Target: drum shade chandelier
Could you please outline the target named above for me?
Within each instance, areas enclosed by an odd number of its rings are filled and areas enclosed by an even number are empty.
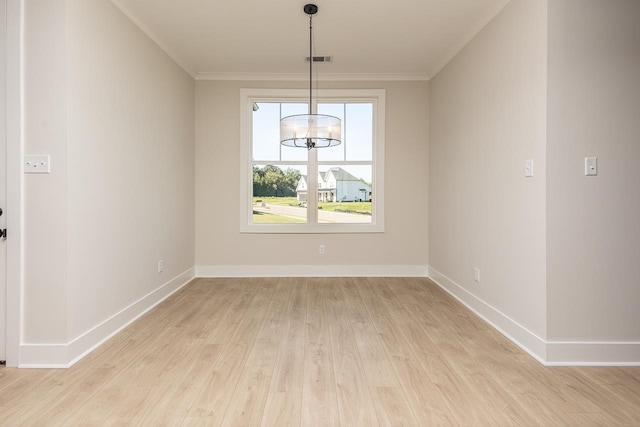
[[[285,146],[306,148],[310,150],[313,148],[324,148],[339,145],[341,142],[341,120],[334,116],[318,114],[313,114],[312,93],[312,74],[314,58],[312,49],[313,39],[313,31],[312,18],[318,11],[318,7],[314,4],[306,4],[303,9],[306,14],[309,15],[309,114],[293,115],[282,118],[280,122],[280,136],[281,144]]]

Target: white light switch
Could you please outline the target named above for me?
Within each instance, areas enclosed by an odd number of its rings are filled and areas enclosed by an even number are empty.
[[[24,173],[49,174],[51,170],[50,169],[50,155],[24,155]]]
[[[597,157],[585,157],[585,175],[588,176],[596,176],[597,174]]]
[[[527,159],[525,163],[525,177],[533,177],[533,159]]]

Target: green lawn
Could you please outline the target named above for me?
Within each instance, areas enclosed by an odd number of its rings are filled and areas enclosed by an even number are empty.
[[[300,206],[300,202],[294,197],[276,197],[270,196],[272,197],[253,197],[253,201],[254,205],[258,205],[262,202],[272,205],[291,206]]]
[[[369,215],[371,215],[371,202],[348,202],[330,203],[320,202],[318,207],[326,211],[330,211],[350,213]],[[293,206],[302,206],[295,197],[254,197],[253,200],[254,205],[259,205],[263,202],[268,205]]]
[[[266,224],[276,224],[299,223],[306,223],[306,220],[302,218],[275,214],[253,211],[253,223]]]
[[[329,203],[320,202],[318,207],[324,210],[329,211],[352,213],[371,215],[371,202],[351,202]]]

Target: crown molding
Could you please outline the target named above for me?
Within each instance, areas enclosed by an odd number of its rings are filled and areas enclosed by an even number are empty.
[[[111,0],[111,3],[133,23],[141,31],[148,37],[167,55],[182,69],[194,79],[196,74],[189,66],[187,62],[179,53],[174,50],[155,33],[148,24],[140,19],[120,0]]]
[[[475,23],[467,28],[467,30],[458,40],[441,58],[429,71],[429,76],[434,77],[450,62],[469,44],[473,41],[488,24],[493,21],[498,14],[504,9],[509,2],[509,0],[503,0],[502,3],[497,4],[496,6],[485,11],[485,13],[478,17]]]
[[[195,75],[195,80],[238,81],[306,81],[310,78],[308,74],[300,73],[253,73],[231,72],[200,72]],[[429,75],[425,73],[318,73],[317,77],[323,81],[429,81]]]

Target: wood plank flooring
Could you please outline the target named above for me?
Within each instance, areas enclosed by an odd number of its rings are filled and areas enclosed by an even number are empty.
[[[179,426],[456,426],[640,426],[640,368],[603,368],[543,367],[427,279],[407,278],[268,278],[262,279],[197,279],[68,370],[22,370],[0,367],[0,426],[108,426],[112,425]]]

